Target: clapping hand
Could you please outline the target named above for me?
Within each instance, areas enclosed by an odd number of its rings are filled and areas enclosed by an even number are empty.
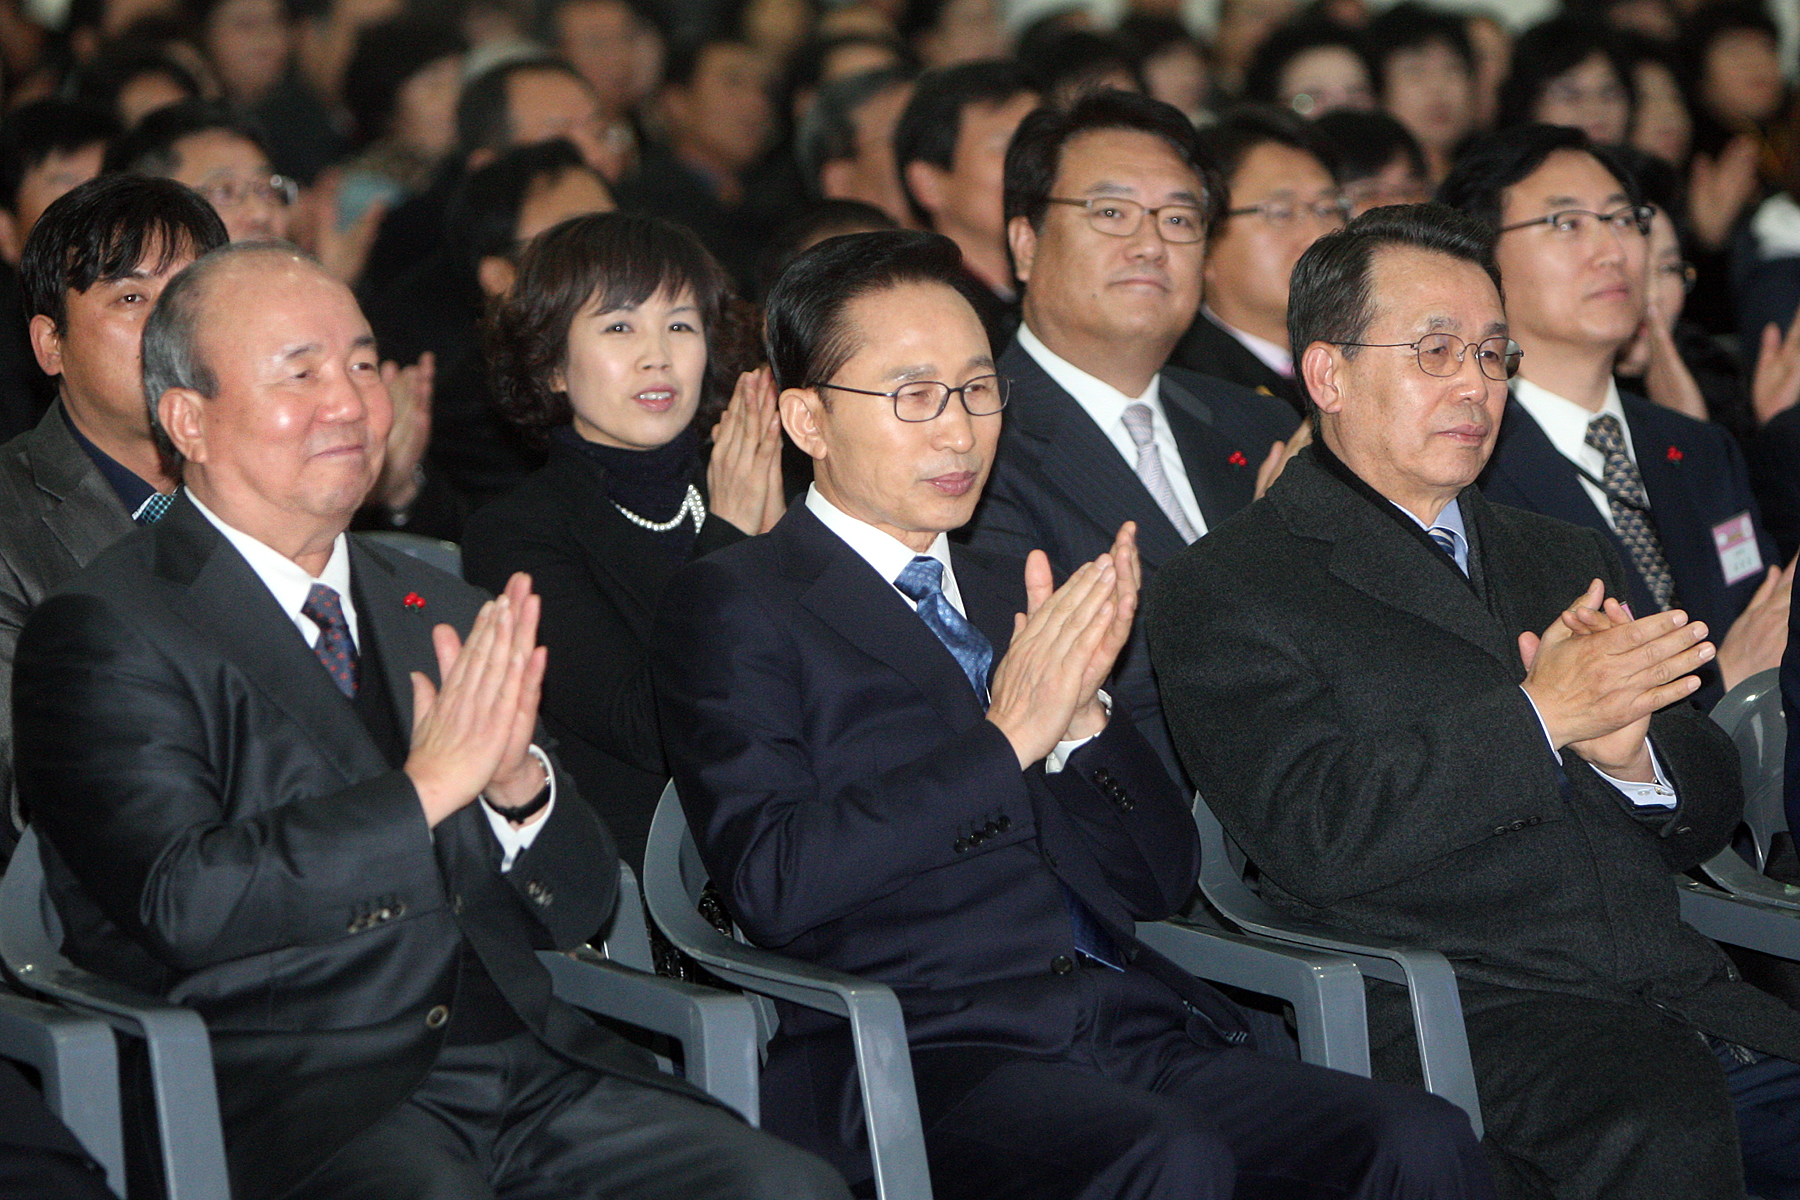
[[[393,420],[386,442],[382,470],[369,499],[391,510],[405,510],[416,500],[419,488],[418,468],[429,445],[435,374],[435,354],[426,350],[415,364],[403,368],[391,361],[381,362],[380,373],[392,401]]]
[[[1258,470],[1252,499],[1260,499],[1279,477],[1287,465],[1312,439],[1312,428],[1310,420],[1304,420],[1286,441],[1273,442],[1267,455]]]
[[[771,371],[767,366],[741,374],[730,402],[713,432],[713,448],[708,473],[711,512],[749,535],[769,531],[786,510],[781,465],[782,436],[778,404]]]

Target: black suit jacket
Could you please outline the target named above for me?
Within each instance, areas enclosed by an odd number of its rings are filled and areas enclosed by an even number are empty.
[[[1146,603],[1150,642],[1174,739],[1202,793],[1260,871],[1264,894],[1294,914],[1443,951],[1453,962],[1469,1013],[1501,1005],[1520,990],[1585,997],[1658,1010],[1725,1038],[1788,1058],[1800,1053],[1800,1016],[1743,982],[1716,946],[1681,922],[1672,875],[1726,846],[1743,806],[1736,754],[1727,736],[1689,704],[1675,705],[1652,718],[1651,741],[1681,800],[1676,810],[1638,810],[1574,753],[1564,752],[1561,772],[1523,690],[1517,634],[1544,630],[1593,577],[1620,594],[1623,572],[1599,533],[1486,502],[1472,486],[1460,498],[1471,544],[1472,580],[1382,499],[1325,466],[1316,444],[1296,458],[1267,496],[1165,566]],[[1404,1000],[1371,999],[1377,1045],[1409,1034]]]
[[[541,709],[547,729],[558,741],[558,758],[619,840],[621,856],[640,870],[650,822],[667,777],[650,668],[650,642],[660,600],[679,564],[651,534],[623,518],[606,495],[604,467],[577,449],[551,441],[548,464],[509,495],[477,512],[469,521],[462,542],[464,576],[472,583],[497,593],[514,571],[528,571],[543,602],[539,639],[549,650]],[[744,534],[722,518],[709,515],[695,540],[690,558],[742,540]]]
[[[456,1004],[457,961],[465,939],[520,1020],[558,1054],[652,1086],[692,1091],[658,1072],[648,1058],[555,999],[535,950],[576,946],[602,926],[616,903],[617,861],[610,837],[565,774],[544,829],[503,875],[498,844],[477,802],[429,830],[410,779],[392,766],[250,566],[190,502],[178,502],[160,524],[126,538],[35,611],[20,642],[15,685],[20,790],[48,844],[47,867],[67,932],[65,951],[88,969],[200,1010],[211,1034],[235,1195],[277,1197],[413,1090],[430,1069],[446,1031],[435,1006]],[[443,622],[467,631],[483,595],[448,575],[352,537],[351,564],[361,637],[376,646],[386,677],[363,680],[390,692],[400,730],[412,728],[410,670],[437,677],[429,628]]]
[[[1012,380],[1012,391],[992,472],[974,520],[961,534],[974,546],[1021,559],[1033,549],[1043,549],[1060,577],[1107,550],[1124,521],[1136,521],[1145,581],[1186,546],[1179,533],[1111,440],[1080,405],[1015,340],[999,359],[999,370]],[[1297,423],[1292,411],[1276,399],[1175,367],[1161,372],[1161,402],[1188,478],[1209,530],[1252,501],[1257,470],[1274,441],[1289,438]],[[1180,780],[1180,770],[1162,716],[1140,623],[1115,669],[1112,696]]]
[[[1304,415],[1305,406],[1299,379],[1282,376],[1206,315],[1203,310],[1171,354],[1171,364],[1275,397],[1287,403],[1296,416]]]
[[[800,503],[772,530],[685,566],[666,592],[657,632],[656,665],[669,762],[703,859],[729,908],[753,942],[893,986],[914,1047],[995,1046],[1043,1057],[1061,1055],[1083,1034],[1065,883],[1091,908],[1133,962],[1185,998],[1229,1041],[1245,1039],[1238,1015],[1217,993],[1134,941],[1133,921],[1163,918],[1187,901],[1197,875],[1198,845],[1187,803],[1129,721],[1115,720],[1054,776],[1038,765],[1022,772],[1010,743],[985,714],[961,669],[906,600]],[[859,1132],[853,1057],[841,1020],[786,1008],[764,1077],[771,1121],[798,1119],[806,1127],[781,1130],[844,1161]],[[955,575],[971,622],[1001,649],[1024,602],[1021,563],[955,547]]]

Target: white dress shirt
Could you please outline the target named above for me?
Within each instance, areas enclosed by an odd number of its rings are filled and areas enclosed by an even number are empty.
[[[1610,414],[1618,420],[1623,436],[1626,455],[1636,463],[1628,424],[1615,383],[1609,378],[1606,395],[1599,413],[1552,393],[1522,377],[1516,377],[1512,382],[1513,395],[1540,426],[1557,452],[1581,469],[1580,483],[1609,528],[1617,529],[1605,491],[1592,480],[1604,479],[1605,457],[1600,450],[1585,444],[1589,423],[1599,415]]]
[[[323,584],[337,592],[354,647],[360,640],[359,625],[352,595],[347,539],[341,532],[334,540],[331,553],[320,575],[315,578],[287,556],[224,522],[190,491],[187,496],[201,513],[242,556],[292,622],[308,646],[315,646],[323,630],[300,612],[314,584]],[[546,756],[535,744],[530,749],[550,780],[551,798],[541,817],[524,827],[515,827],[483,801],[482,808],[503,850],[502,872],[509,869],[518,854],[531,845],[555,804],[555,776]]]
[[[1293,358],[1290,350],[1270,341],[1232,326],[1219,317],[1209,307],[1202,305],[1202,314],[1219,328],[1241,344],[1268,367],[1285,378],[1295,378],[1295,373]]]
[[[1143,394],[1133,398],[1071,364],[1047,348],[1026,323],[1021,323],[1016,335],[1020,347],[1083,408],[1116,447],[1135,474],[1139,451],[1123,421],[1124,410],[1131,404],[1142,403],[1151,410],[1153,439],[1173,494],[1198,536],[1204,536],[1209,529],[1186,473],[1182,459],[1160,400],[1160,377],[1153,377]]]
[[[919,553],[884,531],[844,512],[823,496],[814,484],[809,486],[805,499],[806,507],[832,532],[840,538],[894,588],[896,594],[912,609],[917,610],[917,603],[896,586],[894,582]],[[923,555],[936,559],[943,565],[942,592],[961,616],[967,617],[950,559],[947,534],[940,532]],[[1092,738],[1061,740],[1045,759],[1045,770],[1051,774],[1062,770],[1070,755]],[[995,661],[1004,653],[1005,647],[994,647]],[[1110,713],[1110,701],[1103,696]]]

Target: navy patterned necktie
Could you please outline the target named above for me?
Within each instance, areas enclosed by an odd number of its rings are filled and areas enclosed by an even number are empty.
[[[944,566],[937,558],[916,555],[895,580],[895,586],[906,596],[914,601],[920,617],[955,659],[967,677],[979,700],[984,706],[989,702],[988,679],[993,659],[993,645],[949,601],[942,589]]]
[[[166,515],[175,498],[175,493],[154,493],[139,506],[132,519],[139,525],[153,525]]]
[[[1644,581],[1662,611],[1672,607],[1674,599],[1674,581],[1657,533],[1649,518],[1649,502],[1639,471],[1626,452],[1623,431],[1617,417],[1602,413],[1589,423],[1585,443],[1604,455],[1603,486],[1617,533],[1627,549],[1633,566]]]
[[[358,686],[358,667],[356,651],[338,593],[324,584],[313,584],[300,612],[320,627],[320,633],[313,650],[338,688],[347,698],[355,699]]]

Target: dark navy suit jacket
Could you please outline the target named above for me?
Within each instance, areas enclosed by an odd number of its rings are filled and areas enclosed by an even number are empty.
[[[1008,739],[989,721],[961,669],[908,603],[851,548],[798,502],[771,533],[730,546],[682,568],[665,594],[656,640],[656,670],[669,763],[702,858],[744,932],[759,945],[891,985],[900,999],[912,1047],[985,1046],[1044,1058],[1064,1054],[1082,1034],[1080,979],[1063,885],[1075,891],[1111,933],[1133,971],[1148,971],[1195,1007],[1225,1043],[1245,1040],[1238,1013],[1221,996],[1134,940],[1134,921],[1165,918],[1189,899],[1200,854],[1188,803],[1130,721],[1115,719],[1053,776],[1037,765],[1022,771]],[[776,1123],[811,1113],[803,1127],[774,1130],[842,1160],[861,1134],[854,1061],[842,1021],[786,1007],[764,1074],[765,1110]],[[953,567],[970,621],[1002,652],[1024,600],[1022,563],[954,546]]]

